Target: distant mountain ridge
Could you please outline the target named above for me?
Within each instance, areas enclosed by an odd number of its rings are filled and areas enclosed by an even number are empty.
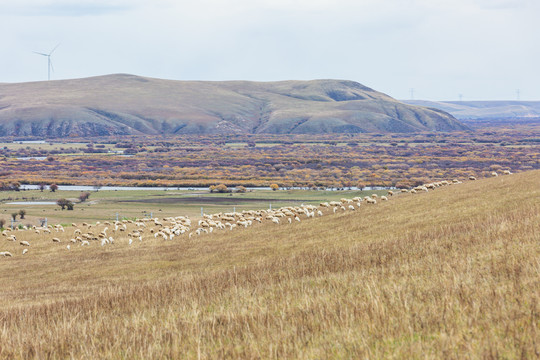
[[[352,81],[340,80],[285,81],[271,82],[229,81],[216,82],[206,81],[182,81],[155,79],[124,74],[118,74],[80,79],[8,84],[0,84],[0,136],[44,136],[48,137],[116,135],[129,134],[192,134],[263,133],[282,134],[445,131],[463,130],[468,129],[451,115],[443,111],[404,104],[384,94]]]
[[[405,100],[402,102],[412,105],[434,108],[447,112],[451,114],[458,119],[507,119],[540,118],[540,101],[437,101],[415,100]]]

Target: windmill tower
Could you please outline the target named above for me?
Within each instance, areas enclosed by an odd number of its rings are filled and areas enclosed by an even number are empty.
[[[41,55],[47,57],[48,63],[48,80],[50,80],[50,78],[51,68],[54,72],[54,69],[52,65],[51,58],[52,53],[57,49],[60,44],[57,44],[47,55],[46,53],[34,52],[36,54]]]

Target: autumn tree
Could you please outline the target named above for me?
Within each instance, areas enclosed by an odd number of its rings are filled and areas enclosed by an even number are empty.
[[[279,185],[274,183],[270,185],[270,189],[274,191],[278,190],[279,189]]]
[[[56,201],[57,205],[61,207],[61,210],[64,210],[66,206],[67,206],[70,201],[64,198],[62,198]]]
[[[14,222],[17,218],[18,214],[19,213],[15,212],[11,214],[11,216]]]
[[[224,184],[220,184],[216,186],[215,191],[219,192],[220,193],[225,193],[230,192],[230,191],[226,185]]]
[[[358,181],[356,185],[356,186],[359,190],[363,190],[366,186],[365,182],[361,181]]]
[[[79,198],[80,202],[84,202],[89,198],[90,194],[89,192],[82,192],[79,196]]]
[[[18,213],[20,217],[20,219],[24,219],[26,214],[26,210],[22,209],[18,211]]]
[[[236,192],[241,193],[245,193],[247,191],[245,187],[243,186],[237,186],[236,188]]]

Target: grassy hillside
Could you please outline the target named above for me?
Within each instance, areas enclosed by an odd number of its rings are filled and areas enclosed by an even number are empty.
[[[464,125],[445,112],[403,104],[386,95],[352,81],[328,80],[264,82],[230,81],[217,82],[161,80],[122,74],[81,79],[13,84],[0,84],[0,136],[39,136],[43,137],[88,136],[123,134],[194,134],[273,133],[277,134],[386,132],[447,131],[467,129]]]
[[[363,205],[359,210],[342,212],[282,225],[266,223],[243,229],[171,241],[148,239],[128,247],[126,238],[118,238],[115,245],[65,248],[66,243],[53,243],[36,234],[28,235],[32,245],[27,255],[21,255],[22,246],[2,240],[0,251],[13,251],[13,258],[0,258],[0,319],[0,358],[307,358],[534,358],[539,356],[540,250],[540,170],[512,175],[473,181],[416,194],[401,194],[374,206]],[[64,240],[71,236],[69,227],[60,237]]]

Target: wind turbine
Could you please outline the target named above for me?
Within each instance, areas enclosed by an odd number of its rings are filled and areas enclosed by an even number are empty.
[[[51,68],[54,72],[54,69],[52,65],[51,58],[52,53],[57,49],[60,44],[57,44],[48,54],[37,52],[33,52],[36,54],[43,55],[41,56],[46,56],[48,60],[48,80],[50,80],[50,78]]]

